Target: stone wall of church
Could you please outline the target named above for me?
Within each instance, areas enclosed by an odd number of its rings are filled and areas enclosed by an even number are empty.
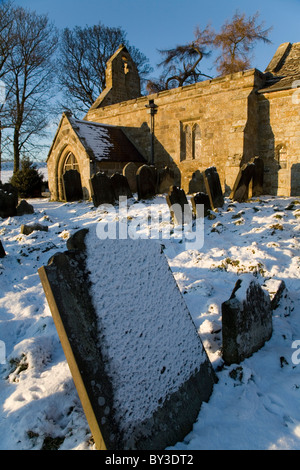
[[[48,182],[52,200],[64,200],[64,196],[63,181],[62,177],[64,168],[65,161],[69,153],[73,153],[78,163],[78,169],[80,173],[84,199],[88,199],[90,196],[90,192],[89,181],[92,170],[90,160],[87,155],[85,150],[76,135],[73,131],[67,118],[65,116],[62,120],[58,136],[54,141],[49,157],[47,161],[48,175],[49,179]]]
[[[178,171],[178,182],[188,193],[204,189],[200,173],[207,168],[214,165],[218,170],[223,188],[228,193],[233,185],[241,163],[248,160],[258,154],[259,147],[258,138],[258,101],[255,91],[263,84],[263,76],[258,70],[253,69],[179,88],[109,106],[100,107],[89,111],[85,119],[120,126],[148,161],[151,157],[150,118],[146,106],[151,98],[158,107],[155,117],[154,140],[155,165],[161,167],[168,165]]]
[[[292,89],[259,94],[259,108],[260,112],[259,129],[259,155],[264,159],[265,169],[265,192],[269,194],[285,196],[291,196],[300,195],[300,129],[299,125],[300,109],[300,90]]]

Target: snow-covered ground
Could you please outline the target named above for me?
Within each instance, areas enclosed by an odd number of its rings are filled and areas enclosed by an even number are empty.
[[[208,403],[203,404],[193,429],[183,442],[178,442],[171,450],[226,449],[300,449],[300,239],[300,198],[278,198],[265,196],[243,204],[233,203],[227,198],[223,208],[216,213],[214,219],[205,219],[203,247],[199,250],[186,248],[173,229],[169,239],[163,239],[164,251],[219,380]],[[94,450],[89,428],[67,365],[37,271],[56,252],[65,250],[68,237],[80,228],[97,229],[99,223],[119,221],[118,209],[96,208],[89,202],[67,203],[50,202],[46,199],[28,200],[34,206],[35,214],[0,220],[0,238],[7,254],[0,262],[0,360],[0,410],[0,449],[37,449],[48,448]],[[221,304],[229,298],[237,278],[251,272],[263,286],[268,279],[284,280],[289,295],[273,313],[273,336],[261,350],[238,365],[224,366],[221,355],[222,337]],[[127,221],[129,227],[151,207],[167,217],[169,210],[163,195],[141,205],[131,198]],[[38,222],[49,226],[48,232],[34,232],[28,236],[20,234],[21,223]],[[138,228],[146,235],[149,220],[147,214]]]

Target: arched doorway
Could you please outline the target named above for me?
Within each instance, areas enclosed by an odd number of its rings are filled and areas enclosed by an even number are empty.
[[[68,152],[64,159],[62,171],[62,182],[64,197],[65,201],[75,201],[83,199],[83,193],[80,174],[79,170],[79,166],[77,160],[75,156],[72,152]]]

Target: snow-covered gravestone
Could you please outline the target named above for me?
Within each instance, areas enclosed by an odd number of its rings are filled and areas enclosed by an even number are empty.
[[[222,327],[223,349],[223,358],[226,364],[239,363],[260,349],[272,336],[272,309],[269,295],[263,289],[253,276],[243,275],[236,283],[230,298],[222,304]]]
[[[198,334],[159,244],[152,240],[99,240],[91,229],[85,232],[79,231],[68,244],[69,251],[55,255],[45,267],[40,268],[39,273],[60,338],[88,421],[98,449],[119,450],[161,450],[182,440],[191,431],[203,401],[208,401],[215,381],[215,375]]]

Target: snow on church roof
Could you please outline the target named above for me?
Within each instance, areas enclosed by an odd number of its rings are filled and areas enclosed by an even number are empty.
[[[80,120],[68,116],[68,119],[72,127],[91,158],[97,160],[97,161],[108,160],[124,162],[129,161],[135,161],[144,162],[144,158],[142,156],[130,141],[124,133],[121,128],[109,125]]]

